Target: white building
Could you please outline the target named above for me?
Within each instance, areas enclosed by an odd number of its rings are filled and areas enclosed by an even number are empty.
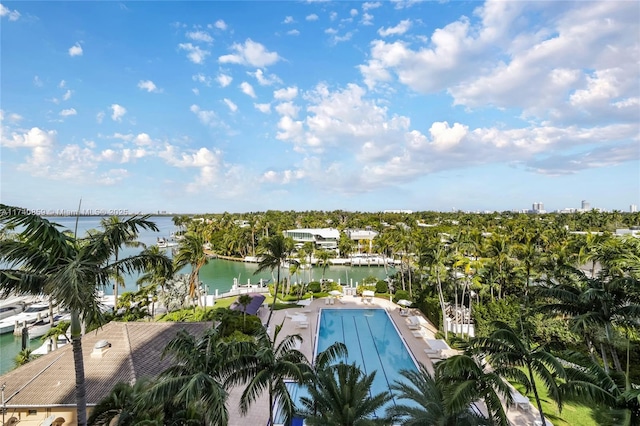
[[[296,248],[301,248],[305,242],[312,242],[316,248],[331,249],[337,249],[340,236],[340,231],[333,228],[306,228],[302,229],[285,230],[283,233],[286,238],[292,238],[296,244]]]
[[[378,235],[378,232],[373,230],[346,230],[345,232],[348,237],[352,240],[357,242],[358,246],[357,248],[358,252],[362,252],[365,247],[368,246],[368,251],[371,252],[373,244],[372,242],[374,238]]]
[[[631,204],[630,207],[630,211],[631,213],[635,213],[639,210],[637,210],[637,205],[633,204]]]

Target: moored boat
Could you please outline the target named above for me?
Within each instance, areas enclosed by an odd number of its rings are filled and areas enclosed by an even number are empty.
[[[27,307],[26,307],[24,311],[16,315],[11,316],[1,321],[0,322],[0,334],[13,332],[18,323],[20,326],[27,325],[49,316],[49,303],[35,303]]]

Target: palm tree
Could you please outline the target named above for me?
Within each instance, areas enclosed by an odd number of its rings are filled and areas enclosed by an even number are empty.
[[[237,362],[236,350],[247,342],[228,342],[217,328],[208,328],[202,336],[197,337],[190,334],[185,330],[181,330],[166,346],[162,357],[171,356],[174,361],[173,365],[160,374],[156,382],[148,389],[145,399],[150,405],[157,406],[167,404],[171,406],[181,407],[200,413],[202,420],[209,424],[217,424],[226,425],[228,421],[228,411],[226,405],[228,394],[228,387],[224,382],[235,368],[239,368]]]
[[[124,278],[117,267],[113,272],[113,280],[114,278],[113,290],[114,300],[117,306],[118,296],[118,287],[125,287],[125,283]],[[119,225],[122,221],[119,216],[113,216],[105,217],[100,220],[100,225],[103,230],[106,231],[111,227]],[[124,242],[124,247],[144,247],[143,243],[136,241],[137,233],[128,233]],[[114,250],[114,261],[118,262],[120,248],[119,247]]]
[[[0,210],[9,214],[0,216],[0,223],[22,228],[19,238],[13,241],[7,240],[0,241],[0,263],[6,267],[0,271],[0,291],[4,294],[46,294],[71,311],[71,333],[76,380],[76,394],[78,425],[86,425],[86,391],[82,347],[82,322],[103,322],[98,298],[98,290],[107,287],[111,275],[116,270],[126,273],[142,272],[149,264],[170,266],[170,260],[164,256],[141,254],[113,261],[115,250],[122,247],[131,235],[142,229],[157,231],[156,224],[147,220],[149,216],[134,216],[102,231],[93,233],[84,238],[73,237],[59,229],[60,225],[16,207],[0,205]]]
[[[638,279],[623,277],[618,277],[611,279],[604,277],[589,278],[583,271],[574,270],[573,278],[578,282],[558,283],[546,288],[537,289],[537,295],[553,300],[540,308],[544,311],[559,314],[569,315],[574,329],[584,335],[590,352],[593,345],[590,337],[594,328],[604,330],[605,341],[601,343],[601,353],[605,370],[609,369],[605,345],[610,350],[616,370],[622,371],[621,364],[614,344],[616,329],[620,326],[636,321],[640,314],[640,295],[636,289],[640,288]]]
[[[420,364],[419,371],[413,370],[404,370],[400,372],[405,380],[396,380],[391,388],[399,393],[397,399],[411,401],[411,404],[397,404],[388,411],[401,426],[444,425],[476,425],[485,424],[486,419],[480,415],[470,410],[470,403],[464,404],[451,404],[445,394],[445,384],[439,377],[431,374],[424,365]],[[451,406],[463,406],[460,410],[452,411]]]
[[[243,330],[247,329],[246,328],[246,311],[247,307],[251,302],[253,298],[247,294],[243,294],[238,297],[238,302],[243,308]]]
[[[528,391],[533,390],[542,423],[545,424],[544,415],[539,394],[534,376],[534,374],[540,377],[549,395],[557,404],[560,410],[562,406],[562,399],[557,380],[564,380],[566,376],[563,366],[553,355],[546,351],[542,347],[532,348],[528,340],[520,338],[506,323],[496,321],[492,324],[496,329],[488,338],[479,337],[471,341],[469,351],[482,357],[486,355],[491,365],[503,376],[515,380],[523,385]],[[518,367],[523,368],[525,372],[521,371]]]
[[[357,365],[341,363],[320,371],[319,386],[315,387],[309,387],[309,397],[301,397],[300,401],[303,407],[302,414],[305,418],[305,423],[311,426],[317,425],[328,426],[339,426],[390,425],[392,418],[378,414],[384,405],[392,399],[391,394],[387,392],[371,395],[371,388],[375,375],[375,371],[368,375],[364,374]]]
[[[629,426],[640,425],[640,389],[634,388],[631,384],[628,368],[626,374],[615,372],[608,372],[598,363],[581,353],[577,352],[567,352],[561,357],[570,363],[566,369],[567,377],[567,382],[561,385],[561,391],[568,397],[575,398],[586,404],[602,405],[609,408],[609,414],[613,417],[607,421],[611,424]]]
[[[24,365],[28,363],[34,359],[38,357],[37,356],[32,354],[33,350],[28,348],[25,348],[20,351],[14,358],[14,363],[15,367],[18,367]]]
[[[159,409],[143,402],[151,383],[148,379],[141,379],[132,384],[124,382],[117,383],[107,396],[106,396],[94,407],[88,420],[89,425],[102,426],[133,426],[141,423],[146,420],[157,420],[161,413]]]
[[[509,422],[500,398],[504,398],[510,405],[512,398],[508,384],[501,378],[501,374],[507,374],[509,371],[484,369],[473,357],[466,355],[455,355],[437,364],[436,369],[439,380],[443,382],[445,389],[444,395],[451,413],[460,413],[466,411],[470,413],[469,409],[472,404],[481,400],[485,403],[489,417],[487,422],[492,425],[508,426]]]
[[[203,246],[205,242],[201,233],[187,232],[179,244],[178,251],[174,259],[174,268],[176,272],[187,265],[191,265],[191,271],[189,275],[189,296],[193,299],[198,298],[198,304],[200,304],[199,289],[200,285],[199,272],[202,267],[208,263],[208,257],[205,252]]]
[[[421,250],[422,255],[419,260],[419,265],[423,265],[428,267],[430,272],[430,277],[435,277],[443,322],[443,328],[446,340],[448,337],[448,329],[446,309],[441,278],[446,272],[445,264],[448,258],[448,253],[442,244],[438,241],[433,241],[429,243],[427,247]]]
[[[330,266],[331,262],[330,260],[333,256],[332,253],[326,250],[319,250],[318,253],[317,257],[318,261],[318,267],[319,265],[322,269],[322,276],[321,281],[324,287],[324,280],[326,269]]]
[[[259,256],[260,260],[256,274],[267,269],[272,270],[277,269],[277,278],[274,289],[274,300],[271,306],[269,315],[266,324],[267,328],[269,326],[277,298],[279,283],[280,285],[280,272],[282,264],[286,261],[290,254],[293,246],[292,241],[279,234],[276,234],[266,240]]]
[[[318,353],[315,358],[310,370],[307,373],[305,379],[305,383],[307,387],[314,387],[318,388],[322,385],[321,381],[323,372],[332,366],[340,358],[346,359],[348,355],[348,351],[346,345],[341,342],[335,342],[323,351]],[[316,415],[319,407],[315,407],[311,412]]]
[[[242,369],[236,369],[227,383],[234,385],[247,383],[240,400],[240,410],[242,414],[246,414],[251,406],[266,389],[269,400],[269,425],[274,425],[274,407],[277,402],[286,417],[286,422],[291,419],[295,411],[294,403],[285,383],[290,379],[302,384],[309,375],[310,367],[304,355],[294,347],[303,339],[298,335],[284,336],[281,340],[277,339],[283,325],[277,325],[272,341],[265,328],[258,329],[255,344],[252,350],[240,356],[239,365],[242,365]]]

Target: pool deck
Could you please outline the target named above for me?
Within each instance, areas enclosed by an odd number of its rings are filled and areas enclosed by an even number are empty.
[[[320,309],[369,309],[374,308],[385,309],[389,314],[407,347],[414,358],[417,362],[425,365],[430,372],[434,371],[433,362],[424,350],[429,348],[423,337],[415,337],[407,325],[406,316],[401,315],[398,305],[388,300],[374,297],[372,303],[365,304],[360,296],[344,296],[340,299],[334,299],[334,304],[326,305],[326,299],[316,299],[308,306],[304,307],[293,305],[288,309],[274,311],[269,329],[272,336],[276,325],[282,324],[281,336],[299,334],[303,340],[299,349],[311,362],[313,359]],[[242,388],[237,388],[230,392],[228,404],[230,421],[228,426],[243,426],[249,424],[256,426],[266,425],[269,416],[267,393],[263,394],[252,406],[246,416],[241,416],[238,409]],[[534,425],[539,413],[531,403],[518,409],[512,407],[507,412],[511,425]],[[308,327],[300,328],[298,322],[292,321],[290,315],[305,314],[308,319]],[[436,328],[429,323],[422,326],[426,338],[435,339]],[[258,314],[264,323],[267,319],[269,313],[266,308],[261,308]],[[410,315],[422,315],[416,310],[410,310]]]

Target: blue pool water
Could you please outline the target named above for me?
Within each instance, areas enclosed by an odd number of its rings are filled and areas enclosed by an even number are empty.
[[[344,362],[357,364],[365,374],[376,373],[372,386],[371,393],[375,395],[382,392],[391,392],[390,386],[395,380],[403,378],[400,374],[400,370],[412,370],[417,371],[417,367],[394,325],[384,309],[323,309],[321,313],[316,348],[316,353],[321,352],[335,342],[343,342],[348,348],[348,357]],[[305,389],[292,384],[290,389],[293,399],[298,401],[301,396],[306,394]],[[379,415],[383,415],[387,408],[397,403],[396,396],[387,404]],[[403,404],[412,404],[407,400],[402,400]]]

